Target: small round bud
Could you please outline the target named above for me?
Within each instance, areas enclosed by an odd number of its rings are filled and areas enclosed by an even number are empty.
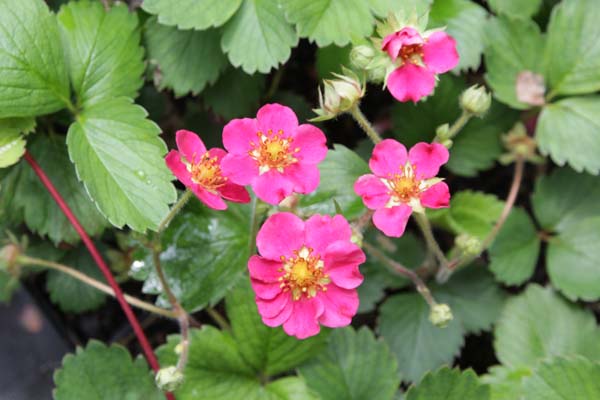
[[[455,244],[458,248],[464,255],[471,256],[475,256],[481,253],[482,247],[481,241],[477,238],[473,236],[466,234],[459,234],[455,240]]]
[[[352,65],[359,69],[367,69],[367,68],[375,56],[376,54],[375,50],[373,47],[366,45],[359,45],[353,47],[350,53],[350,61]]]
[[[319,116],[311,120],[313,121],[321,121],[331,119],[349,110],[360,101],[364,94],[364,89],[359,79],[352,71],[345,69],[344,71],[345,75],[335,74],[336,79],[328,80],[324,80],[323,92],[319,88],[320,108],[312,110]]]
[[[11,243],[0,248],[0,270],[11,272],[15,272],[13,270],[17,263],[17,259],[21,254],[21,250],[19,246],[15,244]]]
[[[446,123],[442,125],[441,125],[436,128],[436,136],[441,140],[447,139],[448,138],[449,130],[449,125],[450,124]]]
[[[460,97],[460,104],[463,109],[467,112],[480,117],[488,111],[491,105],[491,94],[487,92],[483,86],[475,85],[465,90]]]
[[[171,366],[160,369],[155,376],[155,382],[158,388],[163,391],[167,392],[171,392],[176,390],[180,387],[184,380],[184,375],[174,366]]]
[[[440,328],[445,328],[448,324],[453,318],[452,312],[450,308],[447,304],[435,304],[430,311],[429,319],[432,324]]]

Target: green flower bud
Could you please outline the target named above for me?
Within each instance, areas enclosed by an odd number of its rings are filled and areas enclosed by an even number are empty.
[[[359,45],[353,47],[350,53],[350,60],[353,66],[359,69],[363,70],[367,68],[375,57],[376,53],[374,48],[368,45]]]
[[[450,308],[447,304],[435,304],[430,311],[429,319],[431,323],[440,328],[445,328],[448,324],[453,318],[452,312]]]
[[[491,105],[491,94],[487,92],[483,86],[475,85],[465,90],[460,97],[460,104],[463,110],[472,114],[480,117],[484,115],[489,109]]]
[[[477,238],[468,234],[459,234],[455,240],[455,244],[462,253],[467,256],[475,256],[480,254],[482,250],[482,246],[481,241]]]
[[[310,121],[321,121],[331,119],[349,110],[360,101],[364,94],[364,89],[358,77],[350,70],[344,69],[345,75],[337,74],[332,74],[338,79],[324,80],[323,92],[319,87],[319,96],[320,108],[312,110],[319,116]]]
[[[177,390],[182,384],[184,380],[184,376],[182,372],[178,370],[175,366],[171,366],[160,369],[155,376],[155,382],[158,388],[163,391],[167,392],[171,392]]]

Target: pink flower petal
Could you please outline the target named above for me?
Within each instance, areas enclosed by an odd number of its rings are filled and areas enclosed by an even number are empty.
[[[293,301],[288,301],[279,314],[273,317],[266,317],[261,315],[264,324],[270,327],[276,327],[281,325],[289,319],[294,309]],[[289,293],[287,293],[288,299],[289,297]],[[258,305],[258,299],[257,302]]]
[[[279,204],[282,200],[293,192],[294,185],[294,181],[287,176],[275,170],[270,170],[259,176],[252,182],[252,187],[257,197],[266,202],[273,205]]]
[[[381,180],[379,177],[371,174],[363,175],[357,179],[354,186],[354,190],[357,195],[361,196],[366,207],[373,209],[384,207],[390,199],[389,190]]]
[[[227,204],[223,200],[219,194],[215,194],[208,191],[201,186],[197,184],[193,184],[189,187],[195,195],[208,207],[217,210],[223,210],[227,209]]]
[[[299,193],[305,194],[310,193],[318,187],[320,180],[320,172],[318,168],[315,164],[306,164],[298,162],[291,165],[286,168],[284,174],[290,178],[293,182],[293,191]]]
[[[283,325],[283,329],[288,335],[297,337],[299,339],[304,339],[308,337],[313,336],[319,333],[320,327],[318,323],[318,319],[322,314],[324,309],[323,305],[317,297],[309,299],[303,299],[293,302],[294,308],[288,320]]]
[[[439,182],[423,192],[420,196],[420,201],[423,206],[429,208],[445,208],[449,206],[450,198],[449,188],[445,182]]]
[[[337,215],[333,217],[326,215],[320,215],[316,214],[309,218],[305,223],[305,241],[306,245],[314,249],[315,253],[323,256],[329,245],[338,241],[345,241],[349,244],[352,235],[352,231],[350,226],[346,219],[341,215]]]
[[[236,184],[243,185],[251,184],[259,175],[259,169],[256,161],[251,158],[247,155],[235,155],[230,153],[225,156],[221,162],[221,166],[222,174]]]
[[[398,101],[405,102],[411,100],[415,103],[422,98],[428,96],[433,92],[435,85],[435,76],[433,72],[425,68],[410,63],[406,63],[392,72],[389,76],[387,82],[387,87],[390,92]]]
[[[291,213],[285,212],[281,212],[271,215],[265,222],[257,234],[256,242],[259,251],[262,256],[268,259],[279,261],[282,256],[289,257],[294,256],[293,251],[301,248],[304,243],[305,231],[305,223],[298,217]]]
[[[212,158],[216,157],[218,162],[222,161],[222,160],[227,154],[228,153],[224,150],[219,148],[212,148],[208,150],[209,156]]]
[[[385,139],[375,146],[371,157],[369,161],[369,167],[377,176],[386,177],[390,174],[395,174],[401,171],[399,169],[405,165],[407,158],[407,151],[404,145],[393,139]]]
[[[192,184],[191,177],[191,173],[187,169],[185,165],[181,160],[181,156],[177,150],[171,150],[164,159],[168,168],[169,168],[179,181],[181,181],[187,188]]]
[[[255,280],[259,280],[266,283],[270,283],[279,282],[279,278],[284,274],[280,270],[282,267],[282,262],[263,258],[263,257],[257,255],[253,255],[248,262],[248,266],[250,277]]]
[[[406,27],[401,30],[388,35],[383,39],[382,46],[382,50],[387,51],[392,60],[396,60],[403,46],[418,44],[422,44],[424,41],[423,39],[417,30],[411,27]]]
[[[310,124],[303,124],[298,127],[296,135],[291,145],[294,149],[299,147],[299,152],[295,154],[302,162],[315,164],[321,162],[326,157],[327,153],[326,138],[323,132],[315,126]]]
[[[352,318],[357,312],[359,305],[359,298],[356,290],[349,290],[340,288],[333,284],[327,286],[327,290],[320,293],[319,298],[322,302],[324,306],[324,311],[319,320],[322,325],[333,328],[348,326],[351,322]]]
[[[435,73],[444,73],[456,67],[459,61],[459,56],[456,47],[456,40],[444,32],[438,31],[429,36],[423,48],[423,60],[429,70],[433,71]]]
[[[291,300],[291,296],[289,292],[286,293],[282,292],[271,300],[264,300],[257,297],[256,302],[259,314],[263,317],[268,318],[275,318],[281,313]]]
[[[389,208],[381,208],[375,211],[373,218],[373,222],[376,227],[386,235],[392,237],[399,237],[403,235],[409,218],[412,212],[412,208],[407,205],[403,204],[401,205]]]
[[[221,187],[219,189],[220,194],[227,200],[239,203],[250,203],[251,199],[249,194],[245,187],[235,184],[231,182],[227,182]]]
[[[241,119],[236,119],[232,120],[224,127],[222,137],[223,143],[228,152],[238,155],[245,155],[252,149],[251,142],[258,143],[258,138],[257,134],[259,130],[255,119],[247,118],[243,118]]]
[[[363,281],[363,277],[359,270],[358,266],[366,261],[366,256],[360,247],[348,241],[339,241],[331,244],[327,247],[324,256],[324,271],[330,278],[334,284],[345,289],[353,289],[359,286]]]
[[[251,285],[257,297],[258,297],[264,300],[271,300],[273,299],[282,292],[279,282],[269,283],[264,282],[259,280],[251,279]]]
[[[288,107],[276,103],[274,104],[267,104],[260,108],[257,113],[257,127],[263,134],[268,136],[268,130],[272,131],[273,134],[277,134],[281,129],[284,133],[284,137],[292,136],[293,138],[296,134],[296,130],[298,127],[298,120],[293,110]]]
[[[408,157],[409,161],[415,166],[415,172],[418,179],[426,179],[434,177],[438,174],[440,167],[448,161],[449,157],[449,153],[446,147],[438,143],[430,143],[421,142],[416,144],[410,149]]]
[[[188,162],[192,163],[197,160],[206,153],[206,148],[204,144],[200,138],[193,132],[185,130],[178,130],[176,133],[176,140],[178,148],[181,154],[185,157]]]

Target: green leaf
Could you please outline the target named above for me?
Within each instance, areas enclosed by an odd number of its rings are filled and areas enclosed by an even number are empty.
[[[349,57],[352,47],[348,45],[344,47],[339,47],[331,44],[330,46],[317,48],[316,55],[316,67],[319,79],[332,79],[332,73],[343,73],[342,68],[344,66],[350,66],[350,61]]]
[[[349,327],[335,330],[330,335],[327,350],[310,362],[300,368],[300,374],[305,378],[308,385],[319,394],[322,400],[348,399],[349,400],[392,399],[399,384],[398,374],[396,361],[384,342],[375,339],[374,335],[368,328],[364,327],[357,331]]]
[[[365,210],[361,198],[357,196],[353,189],[355,181],[362,175],[370,172],[367,164],[353,151],[342,145],[336,143],[333,150],[329,150],[324,161],[319,164],[320,176],[320,184],[317,190],[309,195],[301,197],[299,204],[301,211],[306,214],[335,214],[335,207],[332,199],[335,199],[343,211],[343,215],[349,219],[358,218]]]
[[[427,12],[433,0],[405,0],[401,1],[395,0],[368,0],[369,5],[374,14],[381,18],[387,17],[390,13],[403,12],[407,15],[411,15],[413,11],[418,15],[421,15]]]
[[[143,82],[142,75],[145,67],[143,61],[143,50],[140,45],[140,35],[137,14],[129,12],[126,4],[115,5],[107,12],[100,2],[80,1],[82,2],[71,2],[61,8],[58,17],[63,33],[72,84],[78,99],[78,103],[86,107],[102,100],[120,96],[135,97]]]
[[[536,183],[535,189],[531,199],[535,216],[543,229],[552,232],[561,232],[567,229],[583,220],[600,214],[600,178],[584,173],[577,173],[569,168],[560,168],[553,171],[550,175],[540,178]]]
[[[165,144],[158,136],[160,129],[155,123],[146,119],[146,111],[125,98],[114,98],[97,103],[83,111],[69,129],[67,139],[70,157],[75,164],[79,178],[83,181],[88,192],[97,204],[99,209],[114,226],[121,227],[126,224],[135,230],[142,232],[149,228],[154,230],[169,210],[168,204],[176,200],[176,192],[170,181],[173,177],[164,164],[163,157],[167,150]]]
[[[23,118],[12,118],[0,119],[0,168],[4,168],[14,164],[19,161],[25,151],[26,142],[22,135],[32,132],[34,130],[36,123],[34,118],[27,117]]]
[[[8,219],[14,224],[25,222],[30,230],[42,236],[46,235],[56,244],[61,242],[76,243],[81,239],[57,205],[30,166],[24,162],[11,169],[0,185],[0,201],[4,206]],[[78,180],[73,166],[70,161],[64,141],[64,137],[38,135],[30,141],[29,151],[48,176],[89,235],[99,235],[107,225],[107,221],[98,211],[96,207],[90,199],[83,186]]]
[[[455,318],[460,322],[466,333],[478,333],[491,329],[492,325],[498,318],[502,310],[506,296],[504,292],[494,281],[489,273],[480,267],[471,266],[457,273],[449,282],[440,286],[432,285],[431,289],[437,301],[447,303],[451,308]]]
[[[106,295],[102,292],[62,272],[51,270],[47,276],[46,287],[50,295],[51,300],[60,307],[62,311],[78,313],[93,310],[101,306],[105,301]],[[103,276],[96,264],[89,254],[86,248],[81,246],[76,249],[72,250],[61,259],[60,263],[68,266],[94,279],[104,282]]]
[[[456,193],[452,197],[450,203],[450,207],[446,209],[435,210],[429,214],[433,222],[457,234],[465,233],[476,237],[482,239],[487,235],[498,218],[503,208],[503,202],[499,200],[495,195],[474,191],[467,190]]]
[[[436,0],[432,7],[429,21],[429,25],[434,27],[445,26],[446,32],[456,40],[457,48],[460,59],[455,71],[463,71],[468,69],[477,70],[480,64],[484,46],[484,37],[488,14],[484,8],[474,2],[467,0]]]
[[[226,120],[230,120],[236,118],[248,117],[256,114],[260,104],[260,99],[264,89],[265,80],[263,75],[248,75],[240,69],[229,68],[221,76],[215,84],[205,89],[203,96],[206,106],[210,107],[213,112],[221,116]],[[235,98],[235,102],[230,100]]]
[[[158,20],[160,24],[171,26],[176,26],[180,29],[185,30],[189,29],[204,30],[210,27],[217,27],[222,25],[229,20],[241,5],[242,0],[189,0],[179,1],[175,7],[171,0],[144,0],[142,7],[147,13],[158,15]]]
[[[437,126],[447,123],[451,123],[459,116],[461,112],[458,101],[459,96],[466,87],[465,82],[463,78],[453,76],[449,74],[441,75],[438,84],[433,95],[422,101],[415,104],[407,102],[405,103],[396,102],[392,111],[392,119],[394,127],[393,131],[396,138],[409,148],[418,142],[429,141],[435,136]]]
[[[519,101],[516,94],[516,82],[518,74],[524,71],[530,71],[539,74],[543,73],[543,55],[545,42],[539,28],[532,20],[511,20],[503,17],[491,19],[486,25],[487,39],[487,45],[484,53],[487,70],[486,79],[493,90],[494,96],[500,101],[514,108],[521,109],[527,109],[531,106]]]
[[[49,10],[44,1],[38,0],[0,0],[0,77],[0,118],[36,116],[55,112],[69,104],[69,80],[58,28],[55,17]]]
[[[548,105],[543,109],[538,122],[536,132],[536,137],[538,145],[542,154],[549,155],[555,163],[562,166],[566,163],[579,172],[585,170],[597,176],[600,172],[600,158],[596,157],[600,149],[600,96],[568,98]]]
[[[262,386],[250,365],[246,364],[242,356],[238,351],[236,342],[228,333],[220,331],[211,326],[205,325],[199,330],[191,330],[190,337],[189,359],[186,367],[184,384],[175,393],[177,400],[212,400],[216,399],[239,400],[311,400],[316,399],[309,391],[304,382],[297,378],[283,378]],[[174,349],[179,342],[179,336],[172,335],[168,339],[167,344],[157,349],[157,353],[162,365],[174,365],[177,361],[177,356]]]
[[[15,290],[19,288],[19,279],[11,275],[7,272],[3,270],[0,270],[0,303],[9,303]]]
[[[324,346],[326,337],[325,332],[305,340],[299,340],[286,334],[281,327],[275,328],[270,328],[263,323],[257,309],[254,293],[249,284],[247,277],[234,290],[230,292],[226,299],[227,315],[231,321],[232,333],[238,345],[238,349],[245,361],[257,372],[272,376],[291,370],[320,352]]]
[[[93,340],[83,349],[78,347],[76,353],[68,355],[63,359],[62,368],[54,374],[54,381],[56,386],[54,393],[54,400],[101,400],[130,399],[159,400],[164,399],[164,395],[159,392],[155,385],[151,374],[144,360],[140,357],[133,361],[125,348],[118,345],[107,346],[100,342]]]
[[[524,395],[527,400],[553,400],[576,399],[595,399],[600,398],[600,365],[582,357],[561,358],[557,357],[543,362],[535,369],[534,375],[524,380],[523,391]]]
[[[160,69],[159,89],[171,88],[177,97],[183,96],[189,93],[197,94],[203,90],[207,84],[213,84],[228,63],[226,57],[221,50],[219,43],[220,33],[214,29],[199,31],[188,30],[184,31],[158,24],[155,18],[150,18],[145,24],[145,37],[150,61],[157,63]]]
[[[479,171],[486,170],[494,166],[496,160],[501,154],[503,149],[500,142],[500,134],[504,133],[513,126],[518,116],[516,112],[501,104],[494,101],[489,111],[484,118],[474,118],[470,120],[455,138],[451,151],[451,155],[446,167],[453,173],[461,176],[472,177],[476,176]]]
[[[224,26],[221,44],[223,51],[227,53],[231,64],[236,67],[241,67],[247,73],[252,74],[257,71],[263,73],[267,73],[273,68],[286,61],[290,56],[292,47],[296,46],[298,38],[291,25],[287,23],[278,2],[270,0],[244,0],[243,4],[230,21]]]
[[[463,327],[458,319],[452,320],[446,328],[438,328],[429,321],[429,306],[418,293],[407,293],[391,296],[380,306],[380,312],[378,330],[390,347],[397,359],[399,369],[406,380],[414,382],[419,381],[424,373],[443,364],[450,363],[459,352],[463,344]]]
[[[282,3],[288,20],[297,25],[297,30],[300,37],[305,37],[316,43],[319,48],[333,44],[342,47],[354,40],[369,36],[372,32],[374,21],[367,2],[359,0],[288,0]]]
[[[211,210],[202,205],[199,200],[193,199],[191,204],[172,221],[162,236],[162,252],[160,256],[161,264],[169,284],[175,294],[185,309],[191,311],[199,309],[209,304],[216,304],[238,281],[247,267],[250,224],[250,205],[229,204],[227,212]],[[143,247],[134,256],[132,271],[136,279],[145,279],[144,292],[154,294],[161,294],[162,288],[154,270],[151,252]],[[167,307],[168,303],[163,293],[160,304]]]
[[[489,267],[497,280],[508,285],[516,285],[521,284],[528,280],[532,275],[535,269],[539,255],[541,243],[536,227],[526,211],[521,208],[514,208],[497,236],[489,249],[490,263]]]
[[[600,26],[597,22],[600,17],[600,11],[595,0],[571,0],[562,2],[554,8],[547,29],[547,46],[545,54],[546,71],[548,82],[551,88],[550,97],[558,94],[567,95],[592,93],[600,89],[600,44],[596,39],[600,34]]]
[[[474,371],[470,369],[462,372],[458,369],[451,369],[448,367],[442,367],[436,371],[428,373],[417,386],[412,386],[408,391],[406,398],[408,400],[484,400],[490,399],[490,391],[488,386],[481,383],[478,377]]]
[[[495,337],[494,346],[498,359],[505,365],[509,367],[521,367],[534,366],[540,359],[554,355],[580,354],[594,360],[600,359],[600,331],[592,314],[577,307],[565,301],[550,288],[543,288],[535,284],[530,284],[525,292],[508,300],[495,329]]]
[[[490,367],[487,375],[481,376],[481,381],[489,385],[491,394],[490,400],[509,400],[522,399],[522,382],[524,378],[530,376],[533,372],[528,368],[522,368],[510,369],[504,366],[499,365]]]
[[[558,236],[550,239],[547,254],[547,270],[553,285],[566,295],[569,299],[574,300],[580,299],[588,301],[594,301],[600,299],[600,272],[598,268],[598,261],[600,257],[600,249],[598,245],[598,234],[600,230],[600,217],[596,217],[583,220],[562,231]]]
[[[539,10],[543,0],[529,0],[525,1],[519,0],[488,0],[488,4],[493,11],[498,14],[503,14],[510,17],[527,19],[535,15]]]

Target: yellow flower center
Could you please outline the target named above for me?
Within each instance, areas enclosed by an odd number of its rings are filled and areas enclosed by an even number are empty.
[[[417,197],[420,191],[419,182],[412,176],[394,175],[393,179],[390,180],[391,191],[391,195],[396,198],[400,201],[405,203],[409,202],[411,198]]]
[[[188,169],[190,172],[192,181],[197,184],[212,192],[216,192],[217,189],[225,184],[228,179],[221,174],[221,169],[218,163],[217,157],[210,157],[210,154],[207,152],[201,157],[199,162],[193,162],[188,165]]]
[[[279,271],[285,273],[279,278],[280,286],[284,292],[291,291],[293,300],[300,300],[302,297],[309,298],[315,297],[318,291],[327,291],[327,286],[331,281],[329,276],[323,272],[324,264],[319,255],[312,255],[313,249],[303,246],[301,249],[294,251],[295,257],[286,258],[285,255],[281,257],[283,264]]]
[[[293,155],[301,149],[297,148],[291,149],[293,138],[283,138],[283,131],[280,129],[276,135],[270,129],[265,136],[262,131],[257,133],[258,143],[250,142],[252,149],[249,154],[257,163],[259,167],[259,173],[262,174],[272,169],[275,169],[281,172],[288,166],[298,161]]]
[[[423,52],[422,50],[423,44],[414,44],[412,45],[405,45],[401,47],[398,57],[404,62],[411,62],[416,64],[419,63],[423,56]]]

